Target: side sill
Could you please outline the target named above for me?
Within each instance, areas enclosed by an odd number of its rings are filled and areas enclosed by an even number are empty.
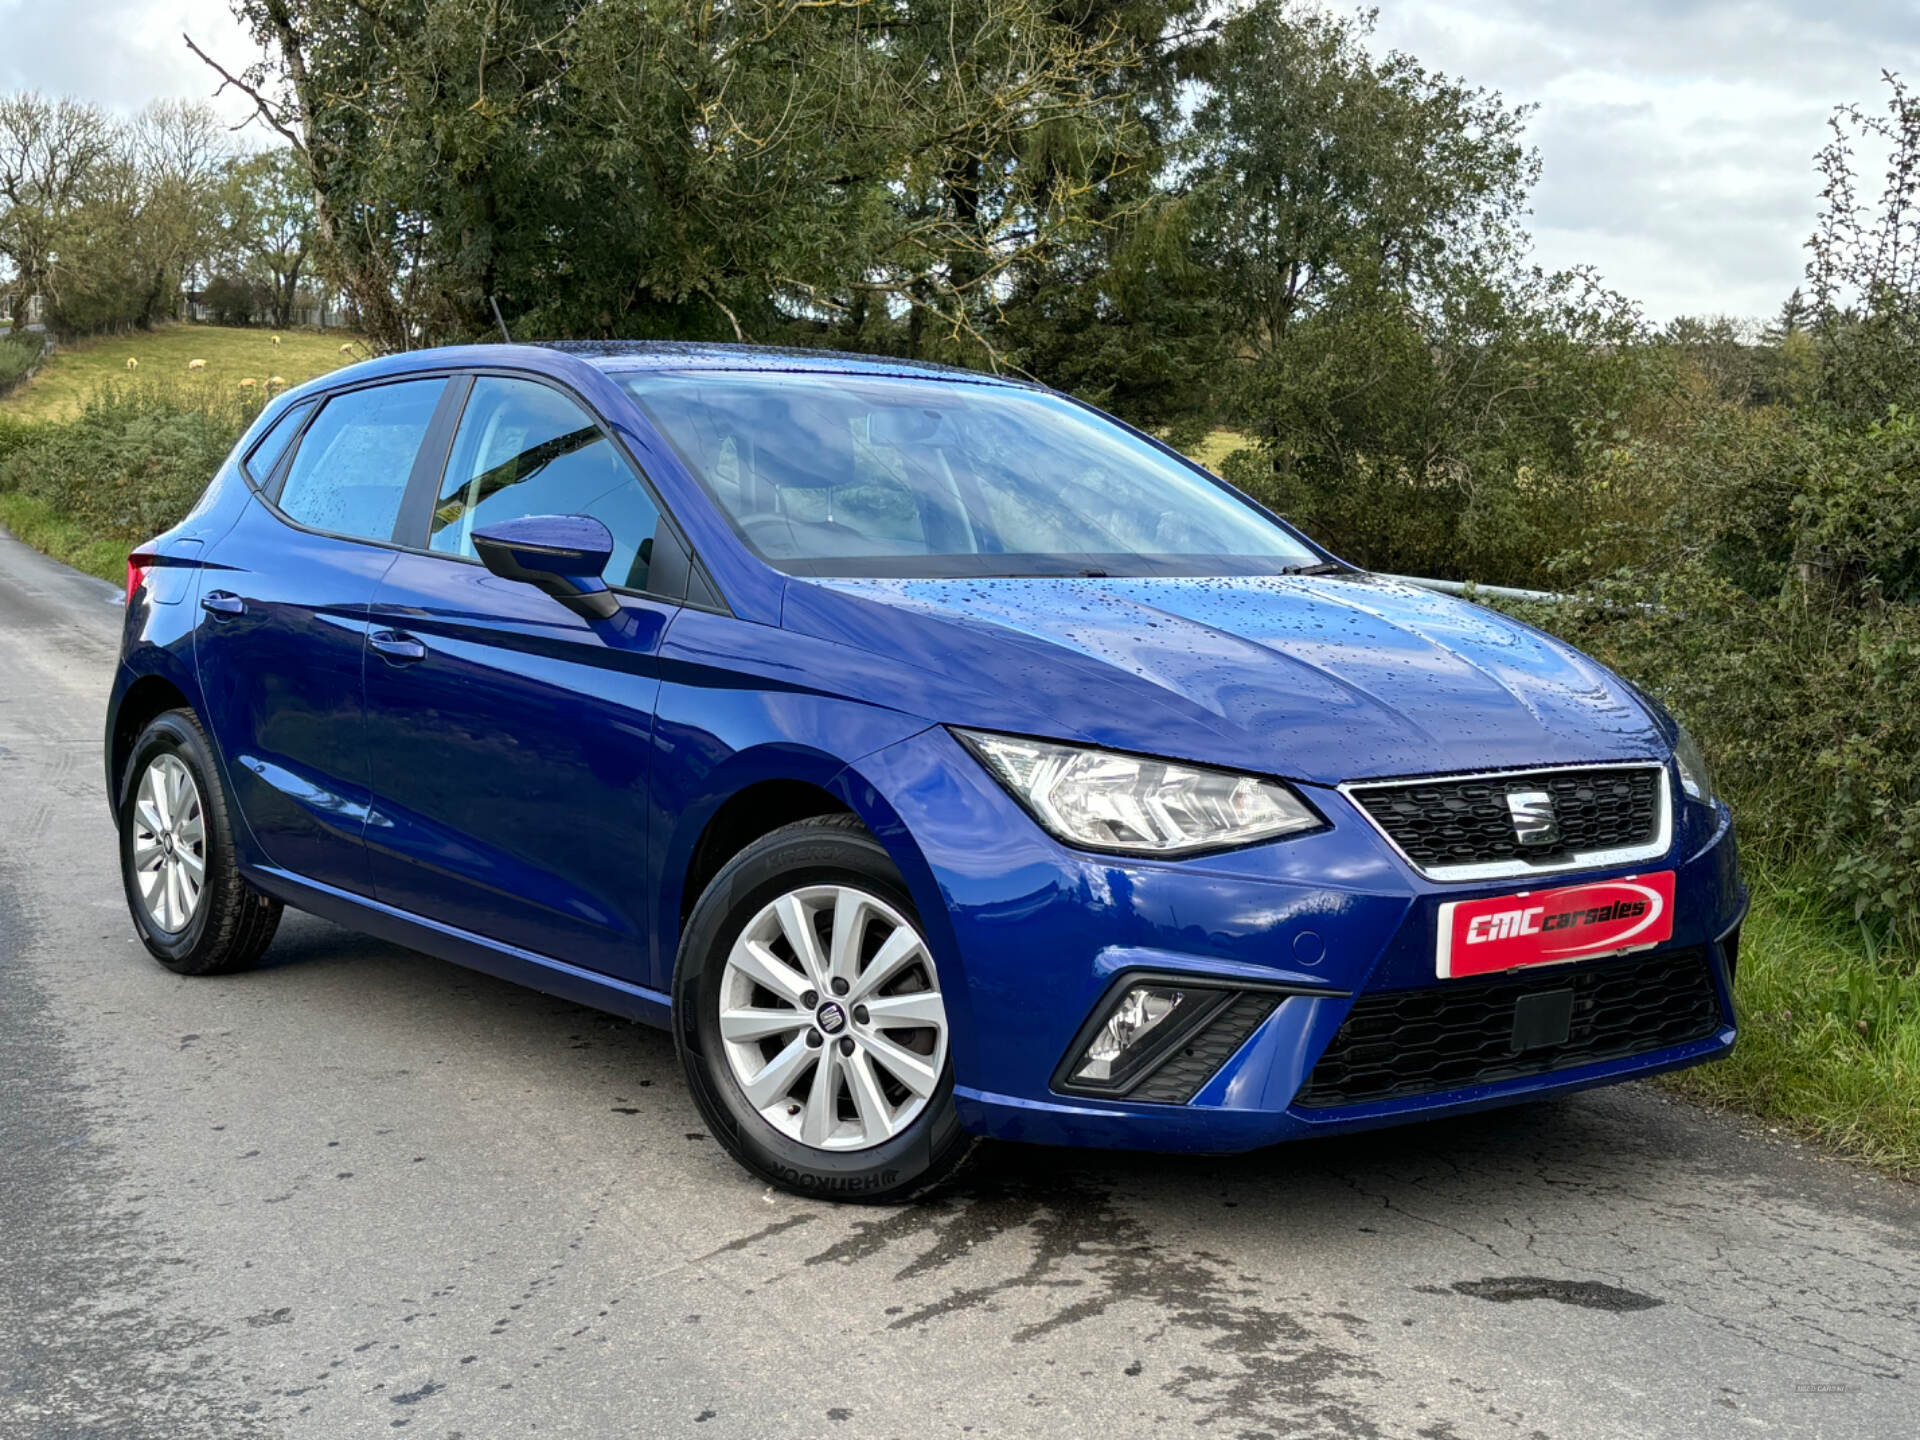
[[[271,866],[246,867],[246,879],[285,903],[352,929],[542,992],[661,1028],[671,1028],[671,1003],[667,995],[623,980],[513,947]]]

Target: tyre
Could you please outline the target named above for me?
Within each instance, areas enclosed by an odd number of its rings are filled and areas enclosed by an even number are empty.
[[[185,976],[231,973],[254,965],[270,943],[281,917],[282,904],[250,888],[236,869],[231,810],[205,732],[190,710],[173,710],[159,716],[141,733],[133,748],[119,809],[121,871],[133,923],[147,949],[166,967]]]
[[[896,866],[853,816],[830,816],[791,824],[754,842],[726,865],[699,897],[682,938],[674,988],[675,1038],[696,1103],[715,1137],[752,1173],[794,1193],[859,1203],[898,1203],[927,1195],[957,1176],[975,1146],[955,1114],[945,999],[924,933]]]

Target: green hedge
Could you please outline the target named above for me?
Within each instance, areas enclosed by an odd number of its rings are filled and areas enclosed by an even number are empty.
[[[1860,429],[1813,421],[1785,424],[1775,415],[1723,411],[1680,439],[1623,450],[1614,464],[1653,478],[1667,502],[1646,530],[1643,559],[1606,576],[1579,576],[1584,602],[1536,609],[1529,617],[1585,647],[1661,696],[1697,733],[1740,812],[1742,837],[1770,859],[1811,878],[1880,940],[1920,943],[1920,428],[1903,413]]]
[[[91,401],[81,416],[62,422],[21,422],[0,414],[0,493],[19,496],[99,541],[129,548],[172,526],[187,512],[258,410],[260,401],[214,399],[166,381],[109,387]]]
[[[0,394],[4,394],[38,364],[43,351],[44,337],[37,333],[16,334],[10,332],[0,336]]]

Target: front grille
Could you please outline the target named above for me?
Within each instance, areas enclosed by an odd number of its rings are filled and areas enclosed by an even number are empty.
[[[1712,1035],[1722,1020],[1705,950],[1699,948],[1646,954],[1614,961],[1467,983],[1444,982],[1423,989],[1362,995],[1294,1101],[1305,1108],[1373,1102],[1566,1069],[1592,1062],[1642,1054]],[[1566,1043],[1523,1052],[1514,1051],[1515,1005],[1522,996],[1573,991],[1571,1023]]]
[[[1659,842],[1663,809],[1663,769],[1656,764],[1643,766],[1564,769],[1352,785],[1351,796],[1418,869],[1436,871],[1456,866],[1510,864],[1532,869],[1600,852],[1646,847]],[[1520,791],[1543,791],[1552,797],[1559,838],[1550,844],[1521,844],[1506,797]]]

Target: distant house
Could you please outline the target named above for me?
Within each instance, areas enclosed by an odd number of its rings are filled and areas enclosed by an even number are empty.
[[[303,286],[296,295],[289,321],[290,327],[337,328],[352,325],[352,313],[330,295],[317,293]],[[179,319],[211,324],[217,318],[204,289],[182,288]],[[272,324],[271,310],[259,309],[251,316],[249,323],[259,325]]]
[[[44,324],[44,302],[38,294],[28,297],[25,324],[30,327],[36,327]],[[0,291],[0,331],[8,328],[13,314],[14,294],[9,291]]]

